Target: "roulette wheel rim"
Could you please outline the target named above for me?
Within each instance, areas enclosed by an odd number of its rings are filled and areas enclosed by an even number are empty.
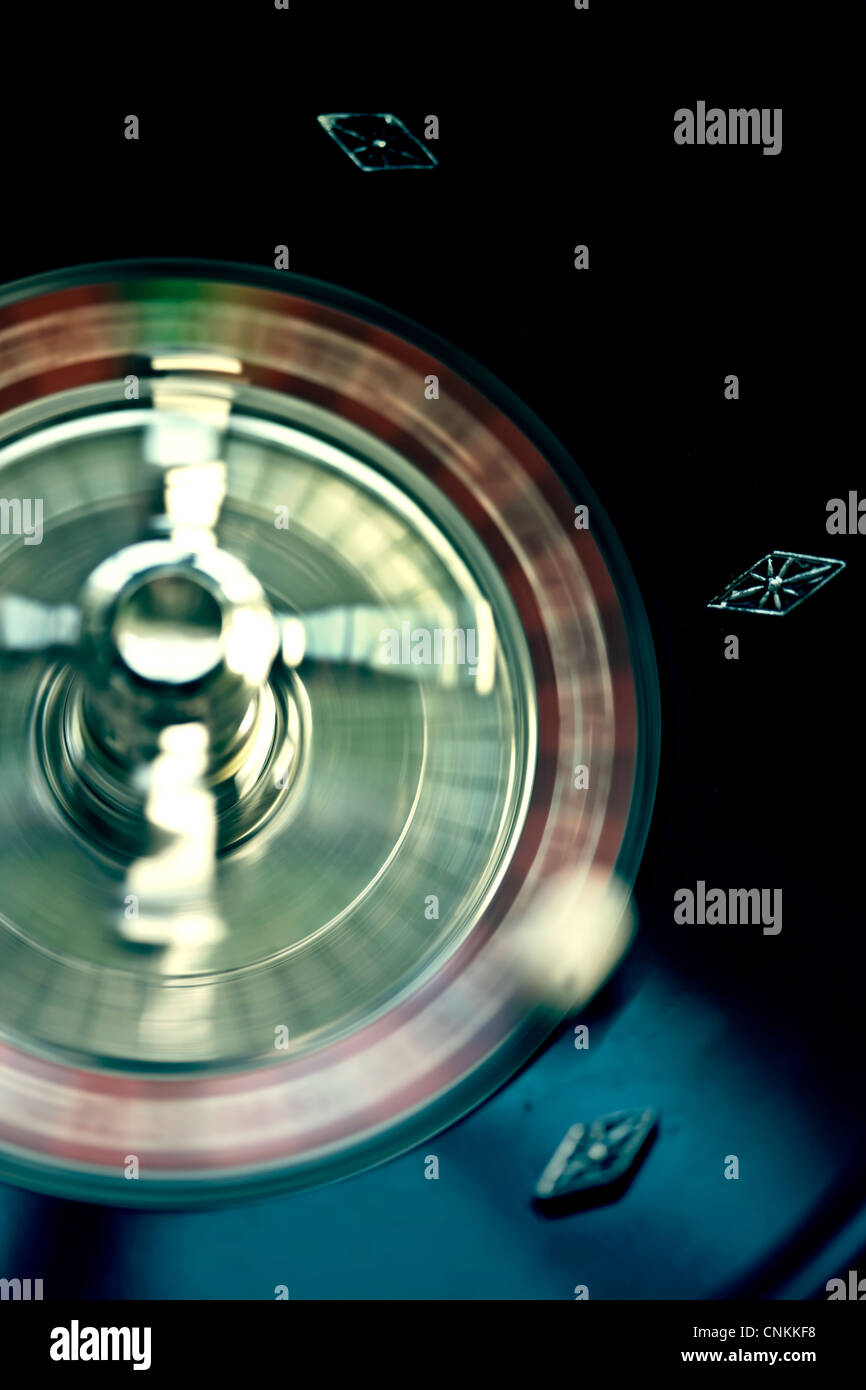
[[[193,1062],[161,1070],[152,1059],[63,1056],[64,1049],[0,1032],[0,1071],[17,1106],[26,1084],[61,1125],[53,1131],[42,1119],[32,1133],[7,1121],[0,1135],[0,1177],[65,1196],[131,1204],[198,1204],[333,1180],[393,1156],[434,1134],[478,1105],[532,1055],[570,1008],[560,997],[540,999],[522,984],[523,1016],[513,999],[508,1010],[492,1007],[461,1061],[450,1061],[436,1087],[418,1090],[407,1084],[401,1109],[393,1109],[393,1094],[371,1098],[365,1124],[297,1148],[288,1141],[282,1113],[274,1134],[259,1133],[255,1151],[234,1140],[261,1113],[255,1096],[271,1092],[273,1068],[247,1067],[243,1057],[224,1059],[212,1071],[197,1071]],[[156,284],[208,286],[219,313],[223,293],[303,324],[301,331],[350,336],[362,376],[370,353],[393,355],[401,371],[436,370],[443,396],[453,393],[461,408],[475,409],[492,442],[521,460],[545,484],[590,507],[592,533],[567,535],[568,547],[581,545],[580,563],[593,574],[588,587],[603,606],[604,659],[611,679],[611,784],[620,803],[604,816],[602,863],[606,872],[630,889],[637,871],[649,824],[658,763],[659,707],[657,678],[648,624],[638,589],[618,540],[594,494],[572,460],[525,405],[485,370],[444,340],[358,295],[292,274],[201,262],[113,262],[19,282],[0,293],[0,332],[33,314],[101,311]],[[429,997],[452,994],[439,1015],[437,1038],[489,1003],[515,957],[486,963],[495,931],[463,943],[424,984]],[[190,1107],[174,1138],[208,1108],[220,1113],[218,1142],[194,1154],[150,1146],[140,1182],[125,1181],[122,1162],[136,1147],[121,1124],[111,1143],[100,1137],[109,1114],[153,1111],[146,1122],[156,1133],[160,1106],[176,1102]],[[493,891],[494,899],[512,874],[512,907],[524,886],[518,852],[527,840],[541,778],[534,767],[513,853]],[[333,388],[319,391],[318,403],[376,435],[362,391],[335,404]],[[62,361],[53,369],[42,360],[24,382],[38,381],[33,401],[70,389]],[[350,1054],[361,1032],[374,1049],[393,1022],[393,1008],[337,1042]],[[78,386],[104,382],[99,347],[90,340],[78,360]],[[415,984],[401,1001],[410,1035],[423,993]],[[551,813],[547,803],[525,861],[534,868]],[[593,993],[617,959],[619,949],[577,993]],[[414,442],[391,419],[391,446],[404,451]],[[320,1065],[314,1047],[307,1058],[292,1059],[293,1075]],[[466,522],[475,529],[486,519],[471,497]],[[114,346],[110,360],[114,371],[120,358],[134,364],[134,355]],[[0,377],[0,417],[23,402],[10,404]],[[451,486],[452,479],[434,471],[434,484]],[[268,387],[291,394],[264,372]],[[503,493],[500,505],[514,509],[516,500]],[[539,665],[533,652],[533,675],[539,687]],[[306,361],[288,354],[292,365],[303,368]],[[309,360],[318,369],[314,343]]]

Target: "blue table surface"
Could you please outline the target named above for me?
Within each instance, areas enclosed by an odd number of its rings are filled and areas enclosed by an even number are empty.
[[[326,1188],[209,1211],[139,1212],[66,1202],[0,1186],[0,1276],[43,1277],[45,1297],[212,1299],[274,1299],[276,1286],[287,1285],[291,1299],[572,1299],[576,1285],[587,1285],[590,1299],[710,1298],[743,1276],[810,1214],[834,1177],[827,1155],[842,1151],[848,1117],[829,1104],[820,1117],[792,1081],[791,1059],[771,1035],[733,1025],[723,1010],[670,971],[658,967],[643,975],[609,1015],[590,1023],[590,1048],[576,1051],[571,1025],[513,1082],[467,1119],[396,1161]],[[624,1196],[610,1205],[552,1220],[542,1219],[530,1206],[531,1187],[568,1125],[618,1108],[656,1106],[661,1116],[657,1141]],[[724,1179],[728,1154],[739,1156],[739,1180]],[[425,1157],[439,1157],[439,1180],[425,1179]]]

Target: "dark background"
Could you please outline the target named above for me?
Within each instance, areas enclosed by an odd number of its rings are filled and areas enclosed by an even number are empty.
[[[0,100],[3,154],[0,280],[98,259],[186,255],[272,266],[275,244],[289,245],[292,270],[354,289],[406,314],[477,358],[526,401],[572,453],[604,504],[632,563],[651,620],[663,690],[662,757],[657,809],[636,893],[642,928],[638,948],[593,1011],[602,1044],[576,1080],[569,1032],[484,1110],[423,1150],[450,1154],[461,1178],[434,1218],[417,1153],[336,1189],[210,1216],[128,1215],[4,1192],[0,1215],[0,1264],[42,1271],[58,1296],[269,1297],[269,1285],[289,1283],[293,1296],[567,1297],[582,1272],[601,1297],[706,1297],[734,1287],[774,1288],[859,1209],[863,1127],[860,657],[863,537],[826,535],[826,504],[861,481],[838,424],[852,375],[827,324],[845,255],[831,132],[816,125],[814,103],[792,98],[783,7],[724,5],[699,20],[688,8],[543,5],[338,5],[292,0],[288,13],[257,5],[75,16],[46,11],[44,29],[6,54],[16,79]],[[568,1123],[630,1103],[662,1107],[662,1135],[638,1180],[617,1208],[543,1227],[526,1207],[531,1184]],[[705,606],[727,581],[775,548],[845,560],[844,574],[786,618],[723,615]],[[435,171],[363,174],[323,132],[315,116],[326,111],[392,111],[420,136],[428,113],[441,120]],[[676,147],[672,113],[701,99],[714,106],[784,107],[783,149]],[[702,877],[709,886],[783,888],[784,929],[675,927],[672,893]],[[740,1184],[717,1180],[724,1153],[741,1154]],[[740,661],[723,659],[725,634],[740,636]],[[590,270],[573,269],[575,244],[589,245]],[[817,1289],[837,1270],[828,1252],[813,1281]],[[140,141],[124,140],[125,115],[140,117]],[[726,374],[739,375],[740,400],[723,399]]]

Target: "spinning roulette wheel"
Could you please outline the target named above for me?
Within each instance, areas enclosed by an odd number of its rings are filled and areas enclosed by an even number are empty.
[[[317,1184],[371,1166],[431,1136],[480,1103],[535,1053],[568,1011],[591,997],[618,964],[632,932],[628,901],[652,811],[658,755],[658,698],[653,652],[641,600],[621,549],[586,481],[530,412],[460,352],[359,297],[290,275],[210,264],[137,262],[89,267],[14,284],[0,296],[0,900],[0,1178],[45,1192],[112,1204],[190,1204]]]

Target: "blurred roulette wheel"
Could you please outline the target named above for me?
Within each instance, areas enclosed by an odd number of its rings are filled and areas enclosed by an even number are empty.
[[[535,1053],[565,1014],[594,993],[620,960],[632,930],[628,902],[656,790],[659,715],[654,656],[640,596],[618,543],[585,479],[526,408],[454,348],[357,296],[286,274],[210,264],[155,262],[104,264],[14,284],[0,296],[0,1178],[54,1194],[122,1204],[194,1203],[325,1182],[379,1162],[432,1135],[482,1101]]]

